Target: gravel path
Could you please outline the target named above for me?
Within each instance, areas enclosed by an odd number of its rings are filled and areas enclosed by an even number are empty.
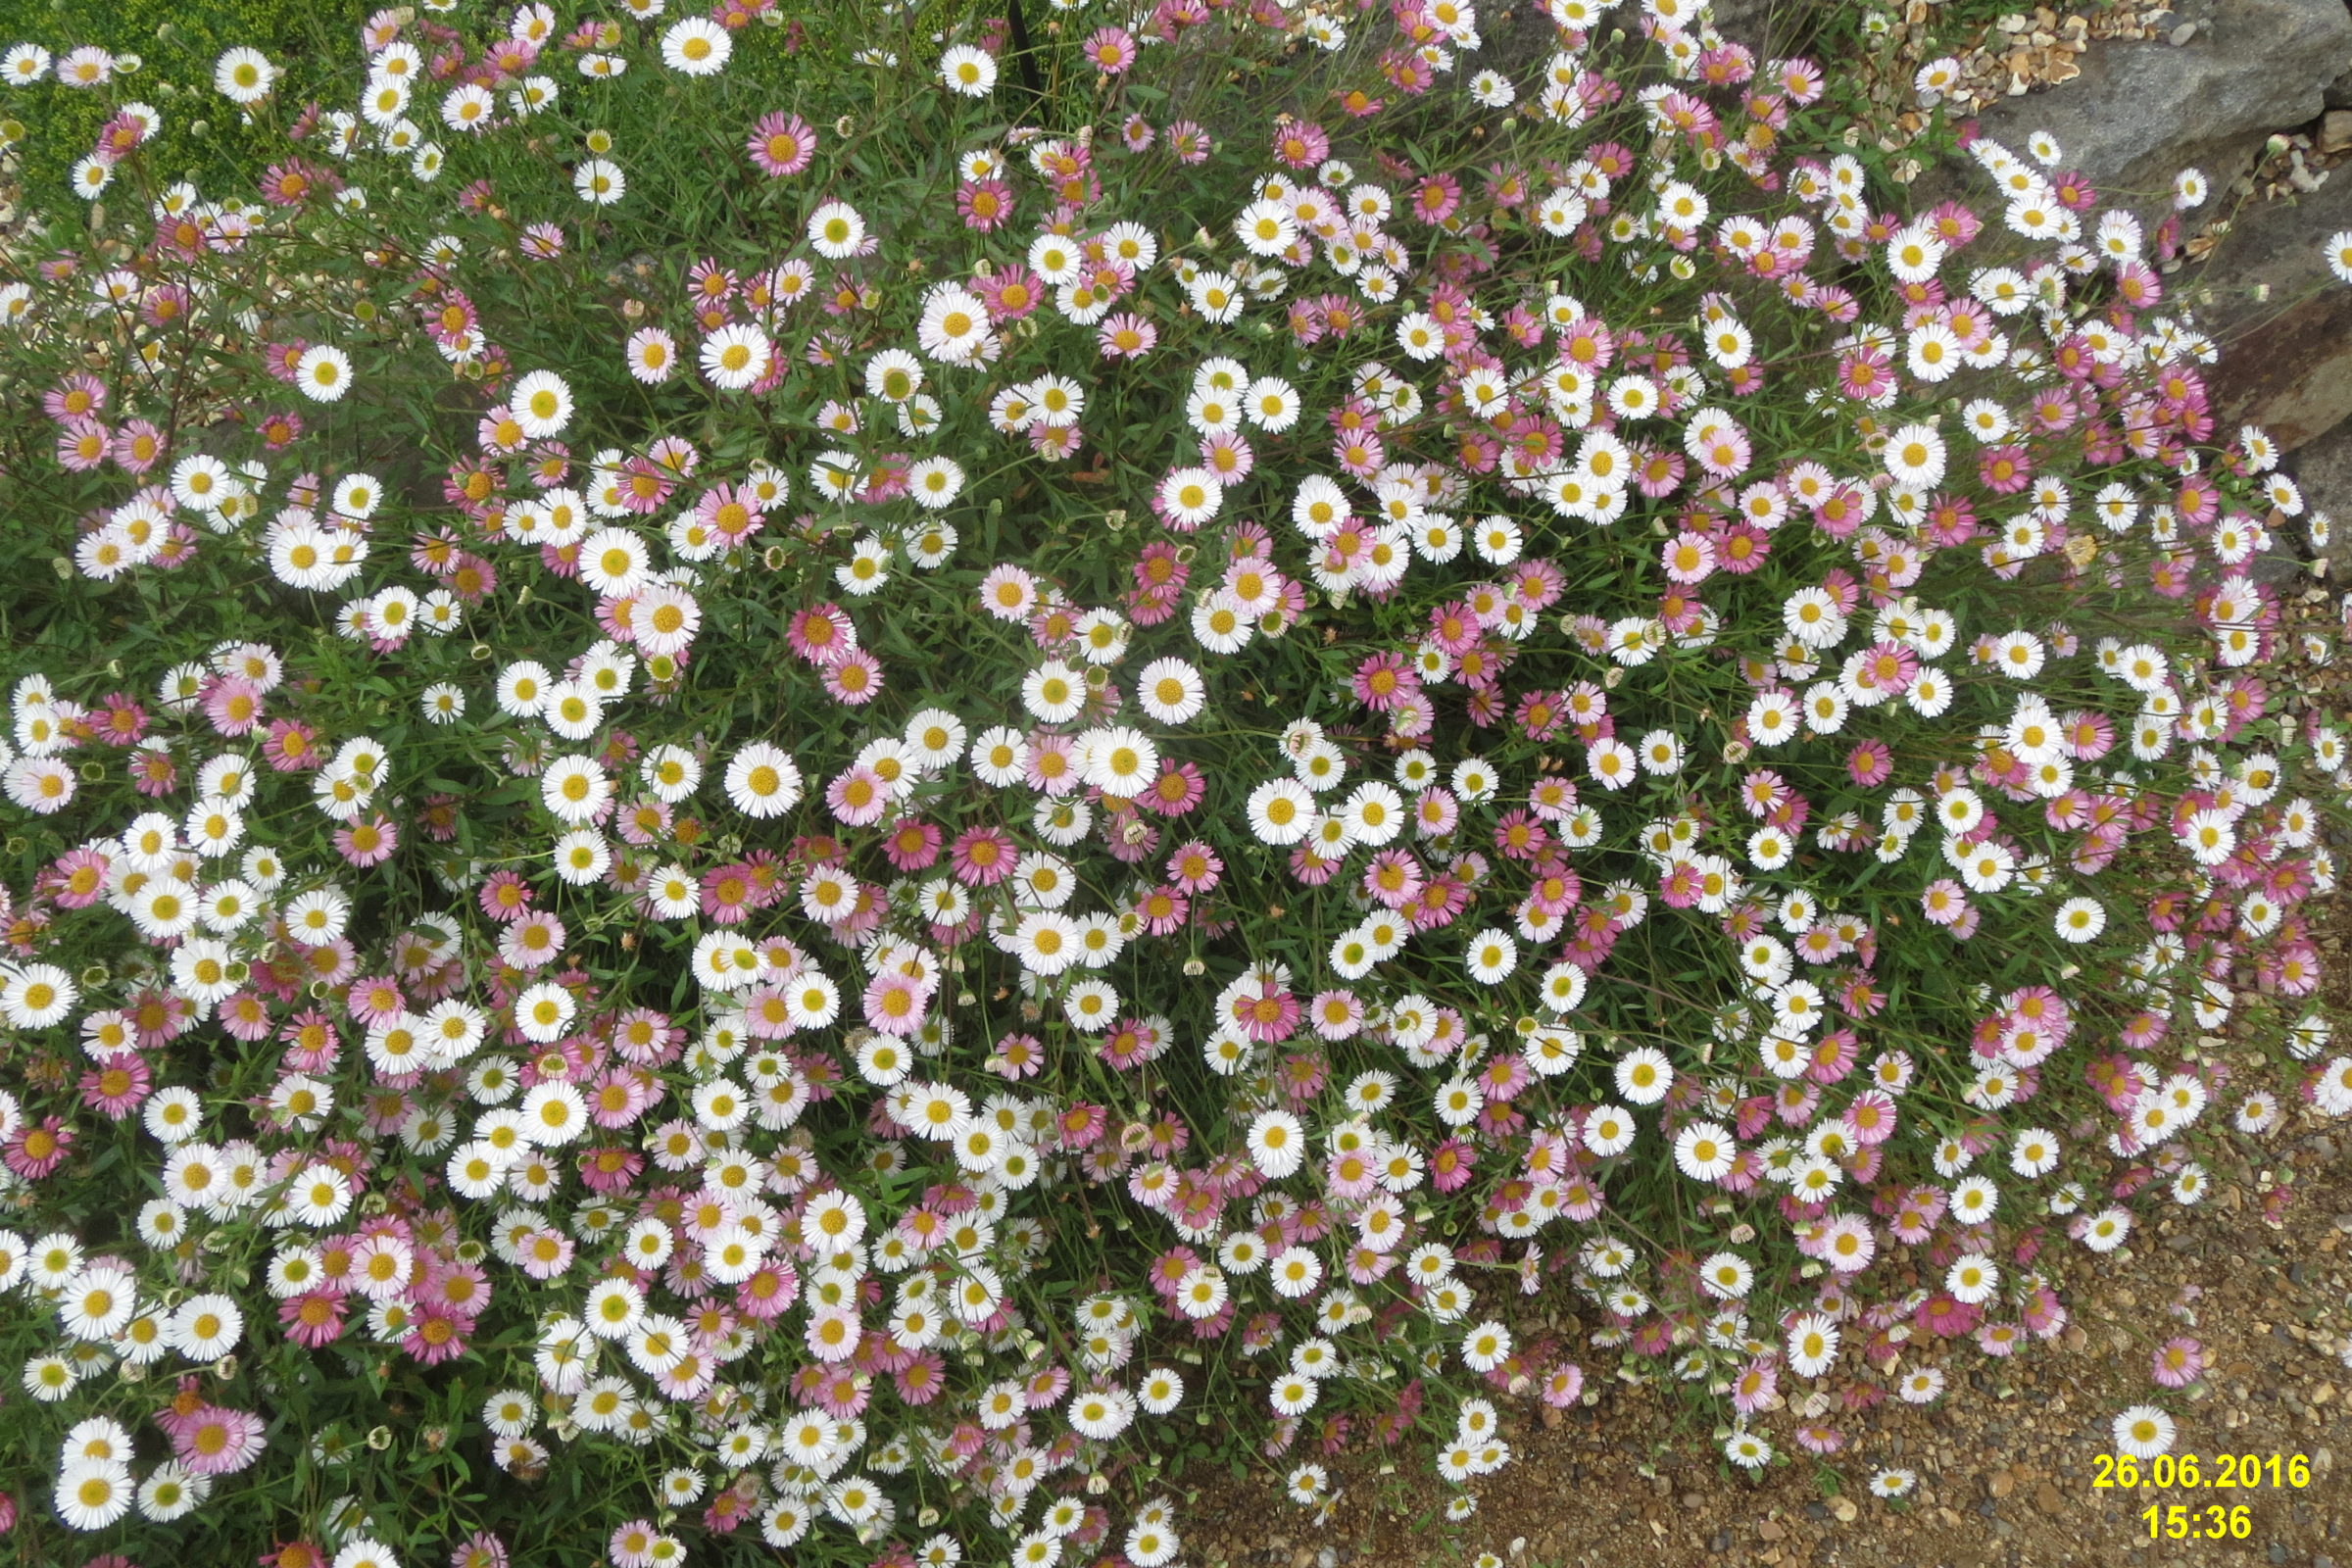
[[[1952,1358],[1956,1387],[1931,1412],[1891,1403],[1843,1421],[1851,1443],[1833,1462],[1844,1488],[1810,1457],[1774,1465],[1760,1486],[1732,1476],[1690,1418],[1644,1391],[1618,1385],[1557,1425],[1513,1421],[1514,1463],[1485,1486],[1478,1514],[1459,1526],[1443,1523],[1436,1485],[1350,1458],[1330,1465],[1345,1491],[1335,1517],[1320,1529],[1270,1483],[1206,1482],[1188,1505],[1187,1560],[1205,1568],[1403,1568],[1493,1553],[1529,1568],[1856,1564],[1876,1568],[2034,1568],[2068,1565],[2352,1564],[2352,1421],[2342,1409],[2351,1376],[2334,1353],[2352,1324],[2352,1139],[2341,1126],[2277,1138],[2263,1169],[2299,1190],[2282,1227],[2266,1225],[2238,1181],[2221,1186],[2204,1211],[2175,1211],[2085,1298],[2064,1338],[2003,1364],[1965,1349]],[[2255,1452],[2308,1455],[2314,1477],[2308,1489],[2209,1494],[2093,1491],[2093,1465],[2117,1409],[2155,1398],[2180,1421],[2179,1453]],[[2151,1543],[2139,1512],[2153,1502],[2248,1504],[2254,1529],[2246,1542]],[[2152,1348],[2178,1333],[2201,1340],[2213,1366],[2194,1390],[2157,1391],[2148,1374]],[[1882,1463],[1917,1469],[1920,1489],[1899,1505],[1864,1494],[1868,1472]]]

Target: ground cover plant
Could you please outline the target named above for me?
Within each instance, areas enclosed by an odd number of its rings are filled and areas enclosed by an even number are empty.
[[[2063,1330],[2063,1279],[2126,1246],[2142,1209],[2203,1197],[2205,1145],[2352,1108],[2352,1065],[2311,1006],[2345,739],[2278,684],[2279,591],[2253,571],[2303,506],[2260,430],[2216,430],[2200,371],[2213,350],[2162,298],[2177,224],[2107,211],[2055,148],[1974,145],[1978,197],[1905,215],[1823,111],[1824,68],[1725,43],[1694,6],[1556,0],[1506,24],[1462,5],[1073,5],[1013,23],[983,9],[404,8],[368,19],[338,96],[295,102],[259,50],[221,54],[206,103],[279,144],[255,191],[199,190],[141,161],[165,115],[104,50],[28,38],[0,55],[19,122],[79,93],[109,110],[70,178],[88,220],[18,236],[0,272],[0,561],[8,573],[0,1347],[12,1360],[0,1522],[24,1560],[379,1565],[807,1561],[1176,1562],[1181,1465],[1254,1453],[1310,1512],[1331,1505],[1329,1457],[1368,1447],[1436,1471],[1464,1518],[1529,1414],[1616,1376],[1687,1386],[1731,1466],[1850,1460],[1841,1413],[1960,1396],[1950,1373]],[[2118,1419],[2120,1446],[2160,1452],[2171,1417],[2152,1404]]]

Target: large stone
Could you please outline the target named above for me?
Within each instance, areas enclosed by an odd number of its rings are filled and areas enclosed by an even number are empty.
[[[2097,40],[2081,59],[2081,75],[2054,89],[2001,101],[1979,117],[1980,131],[2018,149],[2034,130],[2048,130],[2062,146],[2063,164],[2120,198],[2164,196],[2178,170],[2201,168],[2219,189],[2249,167],[2265,139],[2274,131],[2307,124],[2321,115],[2328,86],[2352,68],[2352,19],[2344,0],[2217,0],[2190,41]]]
[[[2284,466],[2294,477],[2305,498],[2306,517],[2293,524],[2299,531],[2312,513],[2326,513],[2330,520],[2330,543],[2323,554],[2328,563],[2328,581],[2340,592],[2352,581],[2352,420],[2348,420],[2296,451]]]
[[[2328,236],[2352,227],[2352,170],[2338,170],[2316,192],[2263,203],[2243,212],[2195,272],[2184,270],[2169,280],[2175,298],[2197,306],[2198,320],[2223,348],[2213,379],[2216,415],[2228,425],[2243,420],[2264,426],[2288,451],[2299,447],[2352,418],[2352,290],[2333,277],[2323,247]]]
[[[1715,24],[1723,36],[1748,45],[1768,55],[1785,54],[1792,41],[1810,39],[1818,30],[1823,13],[1838,0],[1715,0],[1711,10]]]

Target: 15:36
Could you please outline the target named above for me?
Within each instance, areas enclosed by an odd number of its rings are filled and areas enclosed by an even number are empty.
[[[2218,1504],[2198,1509],[2181,1504],[2150,1505],[2141,1515],[2148,1525],[2150,1539],[2161,1537],[2177,1540],[2195,1538],[2245,1540],[2251,1535],[2250,1509],[2247,1505],[2226,1506]]]

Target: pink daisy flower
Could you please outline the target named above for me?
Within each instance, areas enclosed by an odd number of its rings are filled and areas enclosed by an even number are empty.
[[[828,807],[839,820],[850,826],[867,826],[879,820],[890,804],[890,792],[886,781],[870,767],[857,767],[838,775],[827,788],[826,797]]]
[[[1171,818],[1188,814],[1200,805],[1205,794],[1205,777],[1196,763],[1163,759],[1160,772],[1139,800],[1147,810]]]
[[[51,895],[60,908],[83,908],[95,904],[104,892],[105,880],[110,861],[101,852],[87,848],[77,848],[60,857],[41,885],[41,890]]]
[[[70,471],[91,471],[107,460],[113,435],[104,423],[93,417],[80,417],[66,422],[56,440],[55,454],[61,466]]]
[[[1132,66],[1138,55],[1137,45],[1132,35],[1122,28],[1114,25],[1105,25],[1090,35],[1083,46],[1083,53],[1089,64],[1104,76],[1115,76],[1123,74]]]
[[[307,1348],[317,1348],[336,1341],[343,1332],[348,1309],[345,1294],[340,1289],[324,1288],[300,1295],[282,1301],[279,1306],[278,1317],[290,1340]]]
[[[760,1322],[772,1320],[790,1307],[798,1297],[798,1276],[788,1262],[770,1259],[737,1287],[735,1301],[737,1308],[747,1320]]]
[[[951,852],[952,871],[957,881],[972,887],[992,887],[1004,881],[1012,872],[1018,854],[1012,839],[1002,830],[977,826],[967,829],[956,839]]]
[[[654,1102],[656,1090],[644,1072],[636,1068],[614,1067],[600,1076],[590,1087],[590,1120],[598,1126],[609,1130],[630,1125],[642,1117]],[[597,1161],[590,1161],[590,1182],[595,1186]],[[637,1158],[631,1152],[623,1166]]]
[[[1188,897],[1171,887],[1159,886],[1148,890],[1137,898],[1134,909],[1152,935],[1168,936],[1183,927],[1189,916],[1191,905]]]
[[[809,662],[823,666],[834,664],[857,647],[856,630],[844,612],[827,603],[797,612],[787,625],[787,642],[794,654]]]
[[[1156,346],[1157,329],[1148,318],[1131,312],[1120,312],[1106,318],[1098,330],[1098,341],[1102,357],[1113,359],[1141,359]]]
[[[144,474],[159,462],[165,449],[162,429],[146,418],[131,418],[116,432],[112,450],[113,461],[131,474]],[[297,415],[279,414],[265,418],[261,424],[266,443],[273,447],[281,447],[290,443],[301,432],[302,422]]]
[[[725,538],[730,545],[738,544],[764,526],[765,517],[752,493],[746,488],[722,482],[704,492],[696,501],[695,511],[703,520]]]
[[[1226,431],[1203,437],[1199,444],[1200,465],[1216,476],[1221,484],[1230,486],[1247,477],[1253,467],[1254,456],[1247,441],[1236,432]]]
[[[884,840],[885,853],[895,869],[904,873],[919,872],[927,869],[938,859],[943,841],[941,831],[934,824],[914,818],[902,818],[890,826]]]
[[[113,1121],[120,1121],[143,1102],[152,1087],[150,1069],[145,1059],[134,1053],[120,1056],[102,1066],[84,1072],[78,1083],[83,1103]]]
[[[501,935],[498,950],[501,958],[515,968],[535,971],[560,957],[567,931],[563,922],[551,912],[539,910],[506,926]]]
[[[1235,997],[1225,1021],[1241,1029],[1250,1039],[1259,1042],[1278,1042],[1289,1039],[1296,1030],[1299,1015],[1297,999],[1285,988],[1269,979],[1261,978]]]
[[[371,867],[388,858],[398,847],[399,835],[397,824],[390,818],[379,812],[335,832],[333,840],[338,852],[349,864],[361,867]]]
[[[490,873],[477,893],[477,904],[490,918],[504,922],[521,918],[534,905],[534,893],[517,873],[508,870]]]
[[[1206,131],[1195,122],[1185,120],[1172,122],[1167,126],[1167,137],[1170,149],[1181,164],[1198,165],[1205,162],[1213,149],[1212,139]]]
[[[207,717],[217,731],[223,736],[240,737],[251,732],[264,716],[263,694],[255,683],[242,677],[227,677],[215,682],[205,694],[204,707]]]
[[[910,1406],[928,1404],[945,1390],[946,1362],[938,1352],[927,1350],[916,1354],[892,1373],[895,1387],[901,1398]]]
[[[977,232],[988,232],[1004,225],[1013,217],[1013,198],[1011,188],[1000,179],[966,181],[957,187],[956,210],[966,227]]]
[[[1361,1030],[1366,1014],[1362,1002],[1350,990],[1335,989],[1319,993],[1310,1003],[1307,1013],[1314,1032],[1323,1039],[1335,1042],[1351,1038]]]
[[[110,391],[102,380],[85,372],[74,372],[43,396],[44,410],[48,417],[61,422],[71,418],[96,416],[105,409]]]
[[[567,1270],[573,1258],[574,1247],[570,1237],[551,1228],[534,1230],[520,1245],[520,1268],[532,1279],[542,1281],[557,1279]]]
[[[1036,1076],[1042,1069],[1045,1057],[1044,1048],[1034,1035],[1016,1033],[1002,1037],[987,1063],[1001,1077],[1015,1081]]]
[[[346,989],[345,1004],[355,1021],[367,1026],[390,1021],[407,1008],[408,1003],[396,980],[388,976],[363,976]]]
[[[816,148],[815,131],[798,116],[779,111],[767,114],[756,122],[746,143],[747,154],[761,172],[769,177],[785,177],[797,174],[808,167]]]
[[[655,1544],[661,1538],[651,1521],[632,1520],[616,1528],[608,1540],[609,1552],[616,1568],[649,1568],[654,1559]]]
[[[208,1476],[233,1473],[247,1468],[258,1458],[264,1446],[265,1422],[252,1412],[205,1406],[179,1425],[171,1435],[175,1455],[191,1474]]]
[[[1170,882],[1187,894],[1197,896],[1212,891],[1219,883],[1224,868],[1221,858],[1205,844],[1197,840],[1186,843],[1173,852],[1164,867]]]
[[[280,719],[270,723],[262,753],[273,770],[283,772],[312,770],[323,765],[326,760],[318,743],[317,732],[308,724],[288,719]]]
[[[1033,451],[1041,458],[1050,462],[1062,462],[1074,457],[1083,441],[1083,433],[1077,425],[1054,426],[1040,424],[1030,428],[1028,439]]]
[[[873,1028],[898,1036],[910,1035],[921,1027],[927,1008],[928,997],[924,989],[906,975],[886,971],[868,983],[862,998],[865,1018]]]
[[[1460,182],[1452,176],[1441,174],[1425,178],[1414,189],[1410,202],[1411,215],[1421,222],[1434,225],[1444,222],[1457,211],[1461,202]]]
[[[1065,797],[1078,787],[1078,774],[1072,759],[1073,743],[1070,737],[1042,732],[1029,737],[1024,766],[1025,780],[1030,788],[1053,798]]]
[[[2152,1353],[2152,1376],[2155,1382],[2166,1388],[2180,1388],[2195,1382],[2205,1370],[2206,1360],[2201,1345],[2194,1338],[2178,1337],[2167,1342]]]
[[[1433,1187],[1441,1193],[1450,1194],[1466,1186],[1473,1176],[1476,1157],[1476,1147],[1460,1137],[1447,1137],[1431,1151],[1428,1167]]]
[[[463,1354],[466,1348],[466,1335],[471,1327],[470,1320],[438,1307],[428,1307],[420,1312],[399,1344],[402,1350],[425,1366],[437,1365]]]
[[[1025,266],[1016,264],[999,270],[990,277],[970,279],[968,285],[981,299],[993,323],[999,324],[1028,316],[1038,309],[1045,299],[1045,286]]]
[[[830,695],[847,706],[863,706],[879,695],[883,687],[882,667],[878,660],[864,650],[855,650],[824,671],[823,684]]]
[[[453,1550],[450,1560],[451,1568],[508,1568],[509,1558],[508,1549],[502,1539],[490,1531],[476,1531]]]
[[[1872,787],[1882,784],[1892,774],[1892,758],[1890,749],[1883,740],[1871,739],[1858,744],[1849,755],[1846,764],[1849,777],[1859,786]]]

